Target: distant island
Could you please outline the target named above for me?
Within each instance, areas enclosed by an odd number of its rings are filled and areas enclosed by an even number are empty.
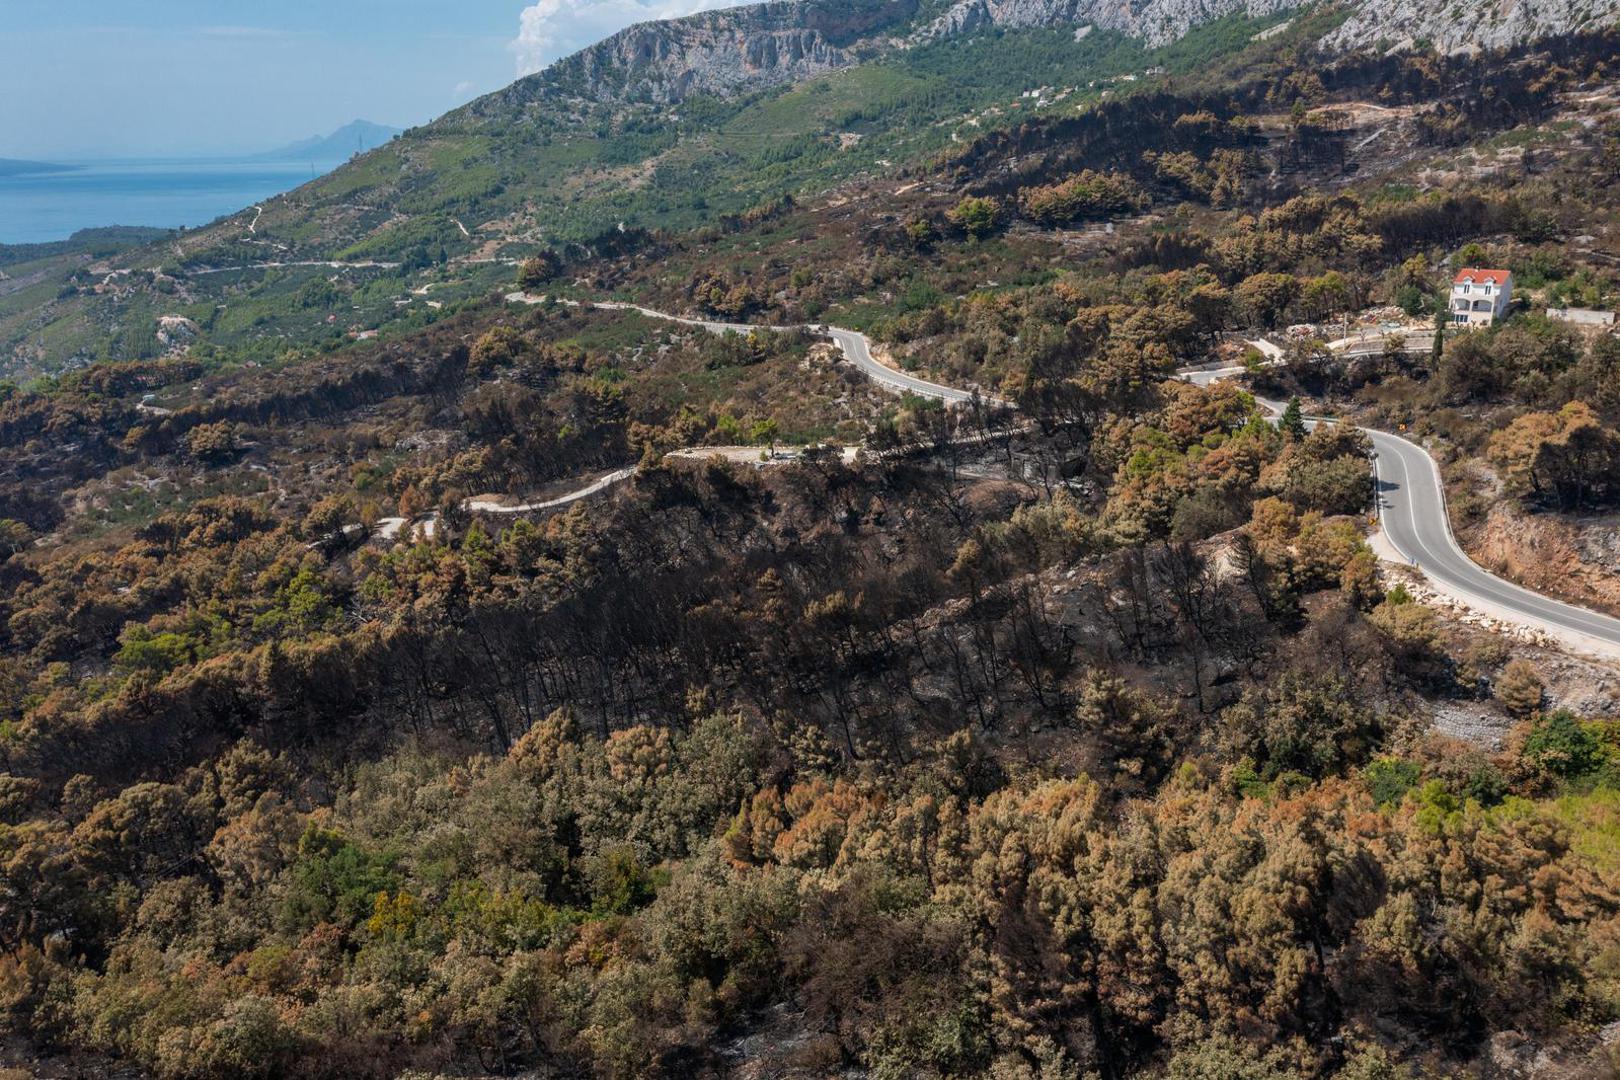
[[[21,160],[0,158],[0,177],[18,176],[36,174],[74,171],[80,167],[76,166]]]
[[[357,153],[380,146],[402,133],[401,129],[357,119],[328,135],[312,137],[257,156],[255,160],[278,161],[343,161]]]
[[[81,253],[96,258],[103,258],[175,235],[174,230],[162,228],[122,226],[106,226],[78,230],[65,240],[36,243],[8,244],[0,241],[0,267],[26,261]]]

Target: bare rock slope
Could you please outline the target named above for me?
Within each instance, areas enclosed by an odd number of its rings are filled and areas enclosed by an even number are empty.
[[[889,30],[908,25],[918,12],[918,0],[781,0],[769,3],[702,13],[683,18],[634,25],[474,104],[475,113],[492,114],[505,107],[571,97],[594,102],[635,101],[672,104],[701,93],[727,97],[794,82],[855,63],[892,46]]]
[[[1543,37],[1587,30],[1597,30],[1620,23],[1620,3],[1615,0],[1481,0],[1465,4],[1418,3],[1413,0],[1359,0],[1349,18],[1323,41],[1326,46],[1337,49],[1370,48],[1386,49],[1426,43],[1443,52],[1452,53],[1509,46]]]
[[[1546,36],[1613,25],[1620,20],[1620,0],[1490,0],[1466,4],[1423,3],[1418,0],[1356,0],[1345,22],[1323,42],[1331,49],[1394,47],[1427,42],[1446,52],[1507,46]],[[1069,25],[1091,25],[1119,31],[1159,46],[1177,40],[1199,25],[1233,14],[1260,16],[1308,6],[1292,0],[1088,0],[959,0],[916,36],[924,41],[985,28],[1045,28]]]
[[[1298,6],[1296,0],[1149,0],[1142,2],[1111,3],[1106,0],[960,0],[916,35],[916,40],[934,40],[989,28],[1031,29],[1089,25],[1119,31],[1158,46],[1185,36],[1193,27],[1231,14],[1266,15]]]

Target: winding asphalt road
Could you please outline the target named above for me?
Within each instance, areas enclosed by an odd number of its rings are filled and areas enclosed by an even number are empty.
[[[1530,626],[1571,645],[1611,656],[1620,656],[1620,620],[1549,598],[1491,574],[1472,561],[1456,541],[1451,529],[1440,472],[1433,458],[1418,445],[1397,434],[1362,427],[1373,444],[1379,515],[1385,539],[1398,557],[1423,572],[1437,587],[1484,613],[1503,620]],[[1246,371],[1244,367],[1181,371],[1178,376],[1203,386]],[[1361,339],[1346,339],[1329,346],[1349,356],[1361,355],[1376,347]],[[1407,351],[1428,352],[1433,337],[1415,334],[1406,340]],[[1282,349],[1264,340],[1252,342],[1274,364],[1281,363]],[[1280,414],[1284,403],[1257,399],[1263,407]]]
[[[646,317],[702,328],[717,334],[736,333],[745,335],[759,331],[781,332],[800,329],[827,336],[840,348],[846,359],[875,383],[890,391],[905,392],[951,404],[963,404],[975,400],[975,393],[918,378],[880,363],[872,356],[869,339],[858,332],[830,326],[812,325],[802,327],[736,323],[687,318],[624,302],[600,301],[589,305],[600,310],[634,311]],[[513,292],[506,295],[508,302],[534,304],[543,303],[544,297],[536,298],[522,292]],[[1007,402],[981,395],[985,403],[1006,406]],[[580,302],[561,300],[568,306],[581,306]]]
[[[909,393],[951,404],[963,404],[975,400],[974,393],[924,380],[881,364],[872,356],[868,339],[858,332],[827,326],[807,326],[802,329],[827,336],[840,348],[846,358],[875,383],[890,391]],[[499,515],[521,514],[559,509],[598,494],[637,474],[638,465],[614,471],[584,486],[548,500],[510,505],[487,499],[469,499],[463,505],[468,511]],[[717,334],[734,333],[747,334],[759,331],[780,332],[801,328],[725,322],[687,318],[628,303],[604,300],[589,305],[602,310],[635,311],[647,317],[698,327]],[[691,447],[676,451],[671,456],[702,457],[717,453],[737,459],[736,448]],[[507,293],[508,302],[534,305],[544,302],[545,297],[535,297],[523,292]],[[996,398],[979,396],[983,403],[1006,406],[1011,404]],[[558,300],[571,308],[582,306],[580,301]],[[791,460],[794,455],[786,453],[775,461]]]
[[[1469,559],[1452,535],[1439,470],[1433,458],[1418,445],[1395,434],[1362,427],[1374,445],[1379,513],[1386,541],[1398,556],[1417,568],[1441,588],[1487,614],[1536,628],[1569,644],[1620,657],[1620,620],[1542,596],[1487,572]],[[880,386],[958,405],[976,399],[974,393],[924,380],[879,363],[871,354],[870,341],[861,333],[827,325],[804,328],[830,337],[850,362]],[[564,506],[594,494],[634,474],[634,467],[614,472],[577,491],[545,502],[509,507],[487,502],[470,502],[467,508],[492,513],[519,513]],[[598,302],[592,306],[612,310],[635,310],[648,317],[673,321],[719,333],[791,329],[689,319],[622,302]],[[1178,376],[1203,386],[1242,372],[1245,367],[1179,371]],[[1348,339],[1332,344],[1351,356],[1381,346],[1368,340]],[[1282,349],[1268,342],[1254,342],[1273,364],[1281,361]],[[1408,349],[1426,350],[1431,343],[1427,336],[1413,336],[1406,342]],[[507,296],[512,302],[539,303],[522,292]],[[1279,412],[1281,403],[1261,402]],[[985,403],[1008,404],[985,396]]]
[[[974,393],[923,380],[881,364],[871,356],[869,339],[857,332],[828,326],[812,328],[827,335],[840,347],[846,358],[875,382],[893,389],[943,401],[949,404],[964,404],[974,400]],[[994,399],[980,398],[995,404],[1007,404]]]
[[[1471,560],[1452,536],[1439,470],[1431,456],[1419,446],[1395,434],[1363,428],[1373,443],[1381,521],[1385,536],[1396,552],[1444,588],[1486,613],[1535,626],[1570,643],[1613,653],[1620,650],[1620,620],[1554,600],[1490,574]]]

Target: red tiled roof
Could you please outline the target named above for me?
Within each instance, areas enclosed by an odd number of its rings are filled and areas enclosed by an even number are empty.
[[[1466,268],[1459,271],[1454,280],[1454,284],[1477,283],[1489,282],[1499,286],[1506,285],[1510,275],[1509,270]]]

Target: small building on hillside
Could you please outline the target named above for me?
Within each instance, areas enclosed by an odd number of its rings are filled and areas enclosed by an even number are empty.
[[[1459,271],[1454,279],[1451,290],[1450,310],[1452,323],[1464,325],[1490,325],[1506,314],[1512,299],[1512,276],[1510,270],[1466,268]]]
[[[1565,322],[1584,327],[1606,329],[1614,327],[1617,321],[1615,312],[1609,311],[1570,307],[1562,308],[1551,308],[1547,309],[1547,317],[1552,320]]]

